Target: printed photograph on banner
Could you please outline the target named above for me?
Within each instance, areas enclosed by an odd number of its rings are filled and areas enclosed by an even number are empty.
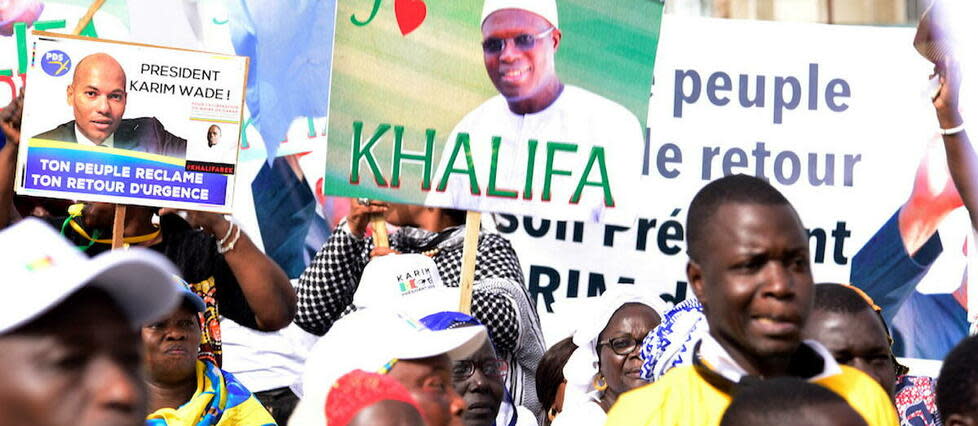
[[[27,148],[19,151],[16,188],[19,194],[88,201],[97,201],[222,212],[230,211],[231,206],[248,60],[240,57],[84,38],[34,31],[27,76],[31,83],[25,95],[21,145]]]
[[[327,158],[324,189],[327,195],[362,197],[392,202],[469,210],[541,215],[579,220],[630,223],[634,220],[645,141],[649,95],[663,3],[645,0],[594,2],[582,0],[490,0],[467,2],[414,2],[392,8],[378,1],[370,2],[339,1],[338,6],[328,121]]]

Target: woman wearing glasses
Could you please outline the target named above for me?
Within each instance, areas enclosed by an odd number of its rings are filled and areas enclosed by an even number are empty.
[[[653,296],[640,293],[631,286],[617,286],[611,288],[594,302],[591,314],[582,317],[583,321],[574,333],[573,340],[579,347],[571,356],[564,368],[564,375],[567,380],[563,410],[553,421],[552,426],[589,425],[603,425],[610,409],[622,393],[647,384],[641,377],[642,360],[639,355],[643,338],[661,322],[662,303]]]

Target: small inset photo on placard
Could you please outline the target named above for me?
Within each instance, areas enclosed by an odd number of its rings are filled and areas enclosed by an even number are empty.
[[[198,172],[225,174],[234,174],[237,151],[236,125],[225,123],[200,122],[195,128],[195,132],[188,142],[186,161],[186,170]]]

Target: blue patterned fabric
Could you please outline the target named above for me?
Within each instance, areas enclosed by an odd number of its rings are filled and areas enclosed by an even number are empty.
[[[197,374],[198,388],[189,401],[177,408],[164,408],[151,413],[146,420],[146,426],[227,426],[244,425],[265,426],[277,424],[252,393],[231,375],[208,362],[197,361]]]
[[[651,331],[643,341],[640,356],[644,360],[641,371],[642,378],[651,382],[657,380],[669,370],[679,366],[692,364],[693,348],[698,341],[708,334],[709,330],[705,316],[702,311],[702,306],[696,299],[690,298],[678,304],[664,315],[661,324]]]

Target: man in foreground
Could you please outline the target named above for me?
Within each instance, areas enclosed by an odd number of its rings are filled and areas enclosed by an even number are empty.
[[[5,248],[0,260],[0,270],[4,271],[5,291],[0,300],[0,405],[0,425],[99,425],[143,425],[147,401],[145,385],[141,379],[138,326],[166,315],[178,301],[178,291],[171,281],[175,268],[160,255],[139,248],[100,255],[90,260],[40,221],[28,219],[0,234],[0,246]]]
[[[718,424],[734,393],[751,383],[773,377],[793,376],[827,387],[844,398],[872,425],[897,425],[896,412],[887,394],[868,376],[850,367],[838,365],[825,348],[816,342],[801,340],[801,333],[812,308],[813,283],[807,235],[795,210],[784,196],[764,180],[744,175],[733,175],[716,180],[699,191],[691,203],[687,222],[689,258],[687,276],[697,298],[703,305],[710,333],[694,347],[694,365],[674,368],[655,383],[624,394],[609,413],[608,424],[676,425],[681,424]]]

